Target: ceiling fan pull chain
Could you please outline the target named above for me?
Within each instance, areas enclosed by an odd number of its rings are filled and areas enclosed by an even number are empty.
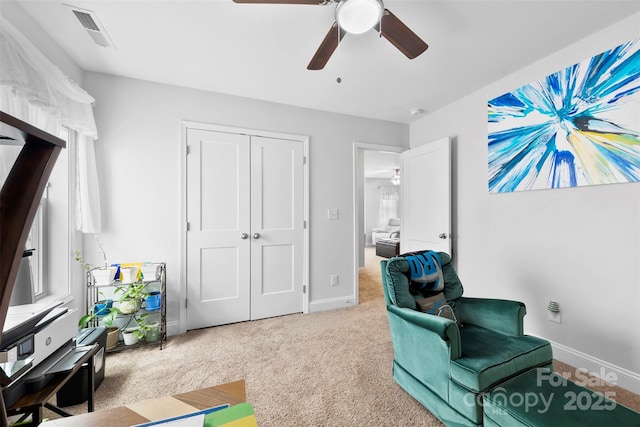
[[[338,52],[337,51],[338,62],[337,67],[338,71],[338,75],[340,76],[340,72],[342,69],[342,60],[343,62],[341,35],[341,31],[343,31],[340,25],[336,25],[338,33],[338,44],[337,48]],[[338,83],[342,82],[340,77],[337,77],[341,80]]]

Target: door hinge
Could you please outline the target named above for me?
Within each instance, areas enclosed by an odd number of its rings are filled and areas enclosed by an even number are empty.
[[[186,155],[189,155],[190,153],[190,147],[188,144],[186,147]]]
[[[190,231],[190,223],[188,222],[186,222],[186,231]]]
[[[306,229],[307,227],[307,221],[305,221],[307,220],[303,221],[303,228]]]
[[[305,156],[303,156],[303,164],[304,166],[307,162],[307,157]]]
[[[188,300],[189,299],[185,298],[185,310],[188,306]]]
[[[306,285],[303,285],[303,294],[306,294]]]

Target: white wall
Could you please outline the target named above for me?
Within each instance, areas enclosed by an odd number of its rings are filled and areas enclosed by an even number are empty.
[[[95,113],[100,137],[96,143],[97,164],[103,207],[103,230],[101,236],[111,261],[167,261],[168,322],[178,322],[180,247],[180,119],[237,127],[310,136],[310,291],[311,311],[353,304],[354,273],[353,238],[353,141],[364,141],[376,144],[408,146],[409,125],[365,119],[312,110],[96,73],[86,72],[85,87],[96,99]],[[97,258],[93,242],[85,238],[85,250],[90,261]],[[339,221],[327,221],[327,208],[339,208]],[[330,285],[330,274],[340,274],[340,285],[336,287]]]
[[[615,372],[621,385],[640,393],[640,186],[636,183],[489,195],[487,183],[487,104],[488,100],[639,36],[640,30],[640,15],[636,14],[476,92],[441,110],[433,113],[410,126],[411,147],[416,147],[445,136],[453,136],[453,174],[454,256],[458,272],[465,287],[465,295],[517,299],[526,303],[528,313],[525,319],[525,328],[528,333],[544,337],[555,343],[554,356],[575,366],[593,370],[600,365]],[[546,306],[549,300],[559,301],[563,324],[548,322]]]

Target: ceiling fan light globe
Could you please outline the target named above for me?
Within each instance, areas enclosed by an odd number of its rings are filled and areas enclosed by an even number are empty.
[[[341,28],[345,31],[352,34],[361,34],[373,28],[381,19],[384,7],[381,0],[343,0],[336,6],[336,20]]]
[[[396,186],[399,186],[400,184],[400,180],[399,169],[396,169],[395,175],[391,178],[391,183]]]

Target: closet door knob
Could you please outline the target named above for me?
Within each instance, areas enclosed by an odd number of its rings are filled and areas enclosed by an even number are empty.
[[[441,239],[445,239],[447,238],[447,234],[445,233],[443,233],[439,235],[440,240]]]
[[[242,238],[240,239],[246,239],[250,236],[246,233],[242,233],[240,237]]]
[[[254,239],[258,239],[260,238],[260,234],[258,233],[254,233],[253,236]]]

